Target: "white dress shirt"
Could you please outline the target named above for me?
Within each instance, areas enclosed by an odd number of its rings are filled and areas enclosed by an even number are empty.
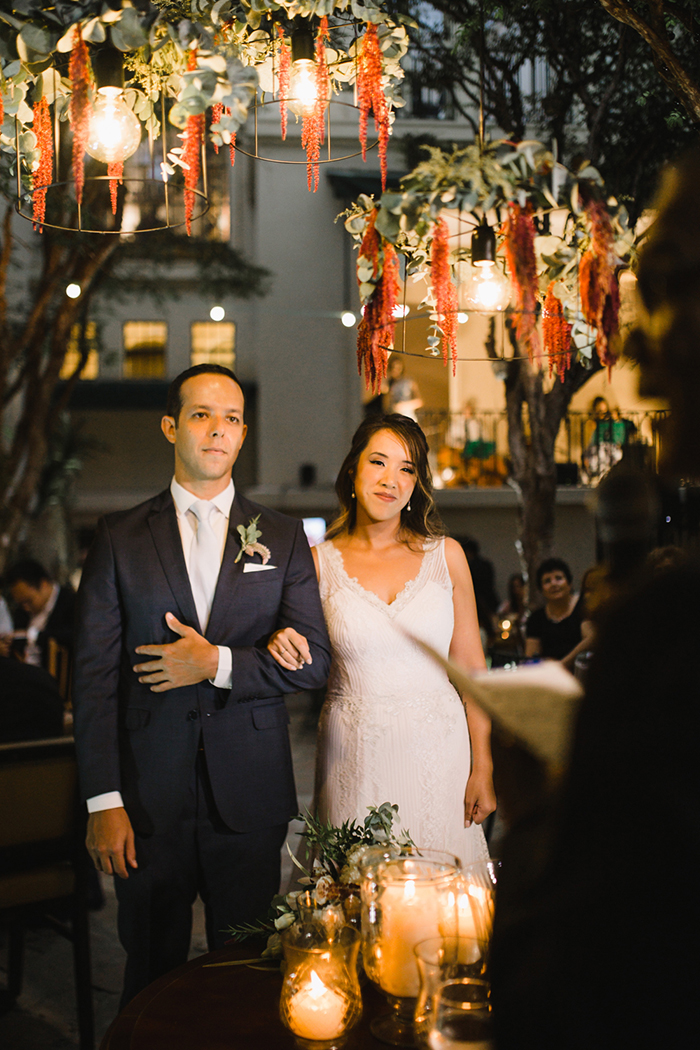
[[[170,488],[176,511],[185,564],[189,575],[191,549],[196,536],[197,522],[196,516],[189,509],[198,498],[182,486],[173,478]],[[217,537],[221,539],[220,558],[222,561],[226,542],[231,508],[235,494],[234,484],[231,478],[228,487],[211,500],[218,512],[211,515],[211,525]],[[232,653],[229,647],[217,646],[219,656],[216,676],[211,682],[215,687],[230,689],[232,680]],[[118,791],[106,793],[87,799],[87,812],[95,812],[123,806],[122,794]]]

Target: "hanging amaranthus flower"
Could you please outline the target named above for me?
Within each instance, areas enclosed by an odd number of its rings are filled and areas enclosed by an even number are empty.
[[[536,257],[534,248],[535,230],[531,207],[529,203],[524,209],[518,203],[510,203],[508,207],[508,217],[504,225],[506,258],[516,295],[516,304],[513,312],[515,332],[518,339],[526,348],[531,362],[540,359],[541,353],[539,337],[536,324],[536,310],[538,285]]]
[[[195,190],[199,179],[200,169],[200,155],[205,127],[205,119],[204,114],[188,115],[184,137],[184,146],[182,156],[184,170],[185,186],[184,196],[186,229],[188,234],[191,234],[191,222],[195,200]]]
[[[74,29],[73,46],[70,57],[69,72],[71,83],[71,94],[69,108],[69,115],[73,133],[72,156],[72,164],[77,203],[81,204],[84,185],[84,173],[83,160],[90,126],[89,91],[91,75],[87,45],[82,37],[79,23]]]
[[[188,116],[183,137],[183,145],[182,160],[184,169],[185,189],[184,194],[186,233],[191,235],[191,222],[195,200],[195,190],[199,179],[200,169],[200,156],[205,127],[205,119],[204,114],[193,114]],[[197,68],[197,49],[191,49],[188,56],[187,69],[191,71]]]
[[[386,189],[387,163],[387,148],[390,131],[389,108],[382,86],[382,54],[378,38],[376,24],[369,24],[360,44],[358,53],[357,82],[358,103],[360,110],[360,138],[363,160],[366,160],[366,149],[367,127],[369,112],[372,111],[379,141],[379,153],[382,184],[382,190]]]
[[[110,195],[112,214],[116,215],[117,205],[118,184],[123,184],[123,175],[124,165],[123,160],[108,162],[108,171],[110,191]]]
[[[315,52],[315,83],[316,91],[313,111],[308,115],[303,115],[301,143],[307,154],[307,182],[309,190],[317,191],[319,180],[319,171],[320,149],[325,137],[325,112],[328,101],[330,84],[325,55],[325,44],[330,41],[327,19],[325,16],[321,21],[316,39]]]
[[[431,249],[431,281],[437,312],[439,316],[438,322],[443,334],[443,360],[447,365],[448,355],[452,358],[453,374],[456,374],[457,349],[457,313],[458,307],[456,291],[452,278],[450,260],[449,235],[448,227],[444,220],[441,219],[435,224]]]
[[[382,240],[375,228],[377,209],[373,210],[360,249],[360,257],[371,263],[375,282],[375,291],[365,304],[364,313],[358,326],[357,351],[358,371],[361,376],[364,372],[366,387],[378,395],[383,380],[386,376],[389,351],[393,346],[395,327],[394,310],[398,297],[398,257],[392,243]]]
[[[618,330],[619,305],[619,289],[614,267],[614,237],[609,215],[605,204],[599,200],[587,204],[586,213],[591,224],[591,244],[582,257],[579,268],[579,284],[581,307],[587,324],[596,328],[596,349],[601,363],[610,369],[617,359],[617,354],[611,346],[611,340]]]
[[[40,154],[39,166],[33,173],[33,220],[35,229],[41,230],[44,221],[47,189],[51,182],[53,166],[53,142],[51,122],[49,107],[46,99],[43,94],[39,102],[34,103],[33,128]]]
[[[556,368],[560,381],[564,381],[565,374],[571,363],[571,325],[566,321],[562,302],[554,293],[554,280],[549,284],[542,314],[542,325],[544,352],[549,361],[549,377]]]
[[[280,106],[281,138],[285,141],[287,132],[287,102],[289,98],[290,91],[291,57],[290,49],[284,36],[284,31],[281,25],[277,25],[277,30],[280,42],[279,53],[279,89],[278,94]]]
[[[219,124],[224,111],[223,103],[215,103],[212,107],[212,116],[211,121],[212,125]],[[214,149],[216,154],[218,155],[219,147],[215,142],[214,145]]]

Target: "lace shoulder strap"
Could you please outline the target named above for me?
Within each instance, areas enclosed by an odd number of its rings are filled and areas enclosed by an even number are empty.
[[[319,588],[322,601],[337,589],[341,582],[338,563],[339,553],[329,539],[315,547],[318,553],[320,574],[319,583]]]
[[[436,540],[427,540],[425,546],[425,578],[452,592],[453,587],[445,555],[445,537]]]

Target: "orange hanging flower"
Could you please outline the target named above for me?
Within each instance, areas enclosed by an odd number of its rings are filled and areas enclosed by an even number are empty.
[[[123,184],[123,176],[124,164],[121,160],[108,163],[108,175],[110,180],[109,184],[110,188],[110,195],[112,214],[116,215],[117,205],[118,184]]]
[[[549,360],[549,374],[550,378],[555,368],[562,383],[571,362],[571,325],[566,321],[562,302],[554,293],[554,280],[549,284],[542,314],[542,325],[544,352]]]
[[[386,376],[389,351],[393,347],[395,328],[394,309],[397,303],[399,287],[398,283],[399,267],[397,254],[391,242],[382,240],[375,228],[377,209],[373,210],[360,249],[359,256],[372,261],[374,278],[378,277],[381,266],[381,274],[371,298],[365,305],[364,313],[358,326],[357,350],[358,372],[365,377],[366,388],[378,395],[383,380]]]
[[[375,125],[379,141],[379,153],[382,184],[382,190],[386,189],[387,165],[387,150],[390,131],[389,108],[382,86],[382,54],[378,38],[376,24],[369,24],[360,44],[358,53],[357,84],[358,102],[360,110],[360,138],[363,160],[366,158],[367,123],[370,110],[373,112]]]
[[[592,201],[586,207],[586,213],[591,224],[591,245],[582,257],[579,268],[579,287],[582,312],[587,324],[596,328],[596,347],[599,359],[610,370],[617,360],[617,354],[611,343],[619,328],[619,288],[614,267],[614,237],[609,215],[603,201]]]
[[[431,282],[435,299],[436,309],[439,316],[439,325],[443,334],[443,360],[447,365],[448,355],[452,357],[453,375],[456,374],[457,348],[457,313],[458,307],[456,289],[452,281],[451,271],[448,226],[441,218],[435,225],[431,248]]]
[[[48,187],[51,183],[53,167],[53,140],[50,113],[46,98],[42,95],[40,101],[34,103],[33,112],[33,128],[40,154],[39,166],[33,173],[33,220],[35,229],[41,230],[45,217],[46,195]]]
[[[87,46],[82,37],[80,25],[75,26],[73,47],[70,54],[69,71],[71,83],[71,94],[69,108],[70,122],[73,130],[72,161],[73,174],[77,202],[81,205],[84,185],[84,173],[83,160],[90,126],[89,91],[91,72]]]
[[[236,150],[236,132],[231,132],[231,139],[229,144],[229,148],[230,162],[232,168],[235,164]]]
[[[281,25],[277,25],[277,30],[280,42],[279,51],[279,88],[278,95],[280,106],[281,138],[285,141],[287,132],[287,102],[290,92],[291,60],[291,52],[284,35],[284,31]]]
[[[184,136],[182,159],[184,168],[185,189],[184,194],[186,233],[191,235],[191,222],[195,200],[195,190],[199,179],[200,169],[200,154],[205,128],[205,114],[188,115]],[[191,49],[188,56],[187,69],[191,71],[197,68],[197,49]]]
[[[182,157],[184,168],[185,187],[184,196],[186,229],[189,236],[191,233],[191,222],[195,200],[195,193],[200,173],[200,153],[205,127],[205,119],[204,114],[188,115],[184,138],[184,147]]]
[[[516,304],[513,313],[515,331],[518,339],[526,348],[531,362],[540,360],[541,352],[539,337],[536,324],[536,311],[538,286],[536,258],[534,246],[535,230],[530,203],[523,209],[519,204],[511,202],[508,207],[508,217],[504,225],[506,260],[515,291]]]
[[[321,21],[316,39],[315,51],[316,79],[316,96],[312,113],[303,116],[301,143],[307,154],[307,179],[308,189],[317,192],[319,181],[319,171],[320,149],[325,137],[325,112],[328,101],[330,84],[325,55],[325,44],[330,41],[327,19],[325,16]]]
[[[219,124],[224,111],[223,103],[215,103],[212,107],[212,117],[211,121],[212,125]],[[215,142],[214,145],[214,151],[218,156],[219,147]]]

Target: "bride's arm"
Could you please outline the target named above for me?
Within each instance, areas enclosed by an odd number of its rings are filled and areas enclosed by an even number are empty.
[[[485,669],[486,664],[482,648],[472,580],[466,557],[460,545],[453,539],[447,538],[445,542],[445,555],[453,586],[454,630],[450,648],[450,658],[468,670]],[[490,744],[491,732],[491,722],[487,715],[465,694],[463,700],[466,711],[472,751],[472,767],[465,794],[465,825],[469,826],[473,821],[479,825],[496,807],[496,799],[493,787],[493,767]]]
[[[307,638],[289,626],[273,633],[268,640],[267,648],[278,664],[287,670],[293,671],[301,669],[305,664],[311,664],[312,660]],[[320,568],[318,552],[312,547],[312,555],[315,566],[317,579],[320,579]]]

